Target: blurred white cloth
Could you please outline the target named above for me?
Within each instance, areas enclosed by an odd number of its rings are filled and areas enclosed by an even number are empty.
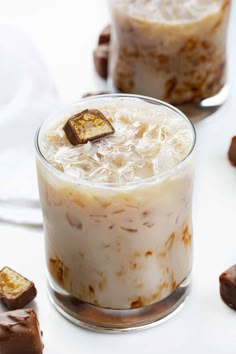
[[[4,219],[10,219],[14,222],[19,223],[34,223],[36,217],[36,223],[41,222],[41,217],[36,210],[37,215],[34,215],[35,210],[28,208],[25,210],[23,206],[26,205],[28,200],[38,201],[38,195],[35,165],[34,139],[36,131],[40,124],[52,111],[59,103],[59,99],[56,91],[48,72],[39,55],[33,46],[29,38],[23,33],[8,26],[0,26],[0,221]]]

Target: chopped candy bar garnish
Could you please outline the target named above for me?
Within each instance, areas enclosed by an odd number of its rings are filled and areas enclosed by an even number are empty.
[[[236,265],[234,265],[228,269],[221,274],[219,278],[220,284],[220,294],[222,299],[225,303],[227,305],[233,309],[236,310]]]
[[[68,139],[73,145],[82,144],[101,138],[114,133],[115,131],[113,127],[107,118],[103,114],[103,113],[96,109],[87,109],[69,118],[63,128]]]
[[[43,350],[43,344],[41,338],[41,334],[38,321],[37,316],[33,309],[22,309],[18,310],[0,313],[0,354],[42,354]]]
[[[7,306],[8,308],[13,309],[17,309],[23,307],[34,299],[37,293],[36,289],[33,282],[32,282],[13,270],[5,266],[0,272],[0,296],[2,300]]]

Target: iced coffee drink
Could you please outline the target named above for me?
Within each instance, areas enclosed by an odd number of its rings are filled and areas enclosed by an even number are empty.
[[[214,96],[221,91],[226,81],[226,36],[230,4],[230,0],[173,0],[169,1],[163,0],[110,0],[112,19],[112,39],[110,55],[110,75],[116,88],[121,92],[142,94],[158,98],[175,105],[196,104],[207,98]]]
[[[37,137],[37,165],[39,188],[43,213],[47,264],[52,300],[64,315],[78,323],[92,328],[121,329],[142,327],[156,321],[170,313],[183,301],[187,294],[192,263],[192,230],[191,211],[194,163],[193,154],[195,135],[192,125],[184,115],[172,107],[156,100],[139,96],[119,95],[107,95],[84,99],[43,123]],[[104,116],[113,128],[112,134],[82,143],[74,144],[65,128],[72,117],[81,117],[81,111],[90,116],[98,112]],[[90,123],[80,131],[85,134]]]

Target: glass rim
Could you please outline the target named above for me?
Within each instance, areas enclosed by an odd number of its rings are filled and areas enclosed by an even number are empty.
[[[128,94],[113,93],[109,94],[106,94],[90,96],[91,97],[82,98],[78,101],[73,102],[65,105],[59,110],[53,113],[54,115],[59,114],[69,108],[76,107],[85,102],[88,102],[100,99],[123,98],[133,99],[133,98],[142,100],[148,103],[153,104],[164,106],[175,112],[187,121],[187,122],[191,128],[193,134],[193,138],[191,147],[188,153],[175,165],[165,171],[147,178],[143,178],[135,181],[121,182],[103,182],[70,176],[59,170],[51,163],[49,162],[43,154],[40,148],[39,140],[39,136],[42,128],[45,122],[49,120],[52,115],[44,120],[37,130],[35,136],[35,147],[37,155],[44,165],[55,174],[64,180],[71,183],[75,185],[80,185],[101,188],[126,188],[139,186],[154,182],[160,181],[166,178],[170,175],[182,165],[192,154],[194,150],[196,143],[196,131],[194,126],[190,119],[181,111],[177,108],[168,103],[155,98],[150,97],[146,96],[133,94]]]

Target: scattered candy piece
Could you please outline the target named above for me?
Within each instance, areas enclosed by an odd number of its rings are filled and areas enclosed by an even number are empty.
[[[101,32],[98,39],[98,45],[96,49],[94,50],[93,55],[94,62],[95,68],[97,73],[101,78],[106,79],[108,75],[108,68],[109,52],[110,48],[111,30],[111,26],[107,25]]]
[[[105,44],[110,43],[111,33],[111,26],[109,25],[107,25],[101,32],[98,39],[98,45],[103,44]]]
[[[24,277],[10,268],[5,266],[0,272],[0,295],[4,303],[11,309],[17,309],[23,307],[34,299],[37,293],[34,283]]]
[[[33,309],[22,309],[18,310],[0,313],[0,354],[42,354],[43,350],[43,344],[41,338],[41,330],[40,332],[37,316]]]
[[[68,139],[73,145],[82,144],[101,138],[114,133],[115,130],[107,118],[103,114],[103,113],[96,109],[87,109],[69,118],[63,128]]]
[[[228,153],[229,162],[230,161],[232,165],[236,167],[236,136],[234,136],[231,141],[231,143]]]
[[[220,294],[222,299],[225,303],[227,305],[233,309],[236,310],[236,265],[234,265],[228,269],[220,275],[219,279],[220,283]]]
[[[97,47],[93,52],[93,57],[94,61],[95,69],[97,73],[101,78],[106,79],[108,76],[108,67],[109,49],[109,45],[107,44],[102,44],[98,46]]]

